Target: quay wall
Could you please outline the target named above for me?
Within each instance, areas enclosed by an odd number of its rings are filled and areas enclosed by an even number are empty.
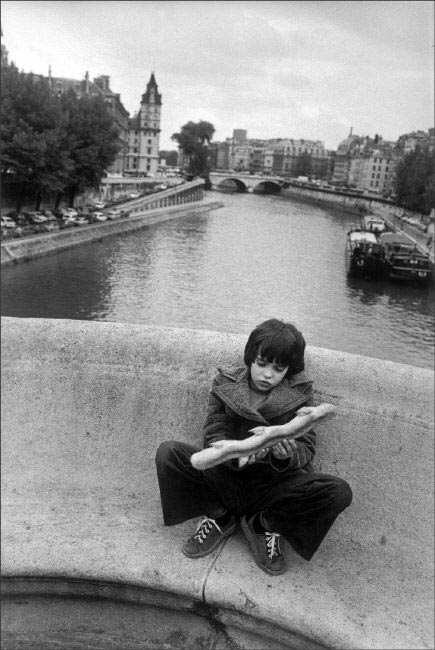
[[[320,348],[307,347],[306,370],[314,381],[316,401],[336,404],[337,417],[317,427],[318,445],[316,469],[343,477],[352,485],[353,504],[340,515],[311,563],[303,560],[287,545],[283,546],[290,569],[281,577],[266,577],[254,563],[240,529],[212,554],[191,562],[180,551],[195,522],[163,527],[154,461],[156,449],[163,440],[176,439],[199,445],[208,392],[217,366],[241,361],[246,335],[114,323],[42,319],[2,318],[2,531],[3,647],[55,647],[142,649],[145,637],[150,647],[181,648],[191,647],[242,648],[251,650],[382,649],[433,649],[433,463],[434,373],[426,369]]]
[[[1,245],[1,265],[11,265],[38,257],[55,253],[82,244],[100,241],[104,238],[110,236],[118,236],[135,230],[144,229],[161,222],[192,214],[203,213],[222,206],[221,202],[205,202],[200,200],[188,203],[144,210],[143,212],[140,205],[131,208],[134,212],[127,218],[119,218],[100,223],[68,228],[60,231],[5,241]]]
[[[281,189],[281,195],[286,196],[293,196],[301,199],[305,199],[311,203],[324,204],[329,204],[342,209],[349,213],[361,216],[372,211],[372,207],[380,204],[387,205],[382,199],[374,199],[368,198],[358,195],[351,196],[321,188],[311,188],[285,184],[287,185]],[[400,209],[396,206],[389,206],[396,211]]]
[[[427,246],[428,236],[424,231],[413,228],[401,219],[405,215],[418,218],[422,224],[427,226],[433,218],[406,210],[381,199],[366,198],[358,195],[350,196],[320,188],[310,188],[291,185],[280,190],[282,195],[304,200],[312,204],[329,205],[359,217],[371,213],[381,216],[394,230],[401,233],[417,246],[424,254],[428,254],[433,265],[434,262],[434,249]]]

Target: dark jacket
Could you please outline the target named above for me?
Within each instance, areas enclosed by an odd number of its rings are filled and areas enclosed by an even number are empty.
[[[288,378],[284,378],[280,384],[270,391],[265,402],[256,411],[251,407],[249,401],[249,379],[250,371],[245,366],[229,369],[218,368],[218,373],[214,379],[210,393],[206,417],[203,427],[204,447],[208,447],[214,441],[225,439],[234,439],[241,440],[254,435],[248,431],[258,425],[268,426],[285,424],[294,418],[297,410],[303,406],[313,405],[313,395],[312,382],[303,371]],[[294,451],[293,457],[284,460],[276,459],[270,451],[260,463],[267,463],[277,471],[304,469],[312,472],[311,461],[315,453],[316,435],[312,429],[298,439],[290,441]],[[239,468],[237,462],[230,461],[229,465],[235,469]]]

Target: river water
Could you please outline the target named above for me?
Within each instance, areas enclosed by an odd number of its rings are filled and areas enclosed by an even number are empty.
[[[202,215],[189,216],[158,224],[148,229],[78,247],[2,270],[1,314],[8,316],[114,321],[233,332],[248,335],[252,328],[264,319],[274,316],[293,321],[304,334],[308,345],[339,350],[434,369],[434,289],[414,287],[386,282],[374,283],[347,278],[344,260],[345,232],[355,218],[332,207],[313,206],[287,197],[209,192],[205,199],[222,201],[225,206]]]

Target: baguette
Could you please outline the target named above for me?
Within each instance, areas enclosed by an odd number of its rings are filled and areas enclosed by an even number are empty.
[[[297,439],[310,430],[313,425],[334,417],[337,409],[332,405],[325,402],[315,407],[303,407],[297,411],[295,418],[284,425],[268,426],[260,426],[252,429],[253,435],[243,440],[231,440],[227,439],[214,442],[208,447],[192,455],[190,460],[193,467],[199,470],[204,470],[215,466],[234,458],[244,459],[260,451],[261,449],[271,447],[281,440],[286,439]]]

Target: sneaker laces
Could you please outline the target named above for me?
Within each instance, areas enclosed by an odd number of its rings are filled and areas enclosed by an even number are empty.
[[[269,559],[272,560],[274,559],[274,556],[279,557],[281,554],[279,543],[280,534],[266,531],[265,534],[267,551]]]
[[[218,524],[212,518],[205,517],[199,524],[194,535],[194,539],[195,537],[201,545],[205,540],[207,536],[211,531],[214,525],[222,536],[222,531]]]

